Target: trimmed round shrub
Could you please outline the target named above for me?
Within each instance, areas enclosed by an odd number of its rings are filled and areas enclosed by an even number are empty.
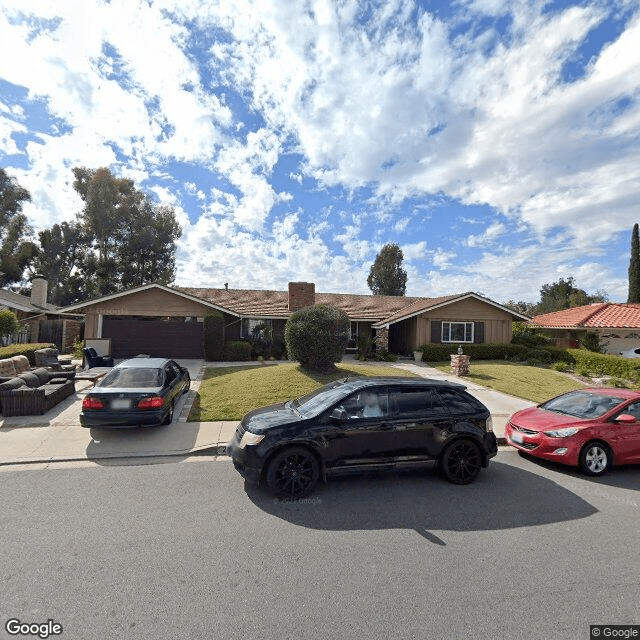
[[[350,335],[350,322],[348,317],[342,310],[330,305],[318,305],[310,307],[306,307],[293,313],[287,321],[285,329],[285,339],[288,355],[291,360],[298,361],[303,368],[318,371],[325,371],[331,368],[333,364],[341,361]]]

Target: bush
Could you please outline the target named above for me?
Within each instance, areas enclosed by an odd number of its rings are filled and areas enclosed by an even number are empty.
[[[205,359],[208,361],[220,361],[224,359],[224,318],[221,312],[213,312],[206,315],[204,319],[203,334],[203,342]]]
[[[277,335],[273,337],[273,342],[271,346],[271,357],[278,360],[287,359],[287,354],[285,341],[283,336]]]
[[[318,305],[298,310],[291,315],[287,321],[285,329],[285,341],[290,359],[298,361],[303,368],[318,371],[325,371],[342,359],[350,335],[350,321],[346,314],[341,310],[330,305]]]
[[[370,336],[366,335],[360,335],[357,340],[357,360],[367,360],[374,355],[374,341]]]
[[[18,330],[20,326],[19,321],[15,313],[8,309],[2,309],[0,312],[0,338],[4,338],[10,336]]]
[[[252,348],[251,356],[255,359],[262,358],[262,359],[270,357],[272,353],[273,337],[271,327],[266,323],[260,323],[252,329],[250,341]]]
[[[31,366],[36,366],[34,351],[45,348],[56,348],[56,345],[52,343],[26,343],[24,344],[15,344],[4,347],[0,347],[0,359],[5,359],[10,358],[16,355],[25,355],[29,360]]]
[[[582,339],[580,343],[583,348],[592,352],[597,353],[604,353],[604,346],[601,342],[599,336],[595,333],[587,333]]]
[[[569,365],[565,362],[561,361],[557,361],[552,364],[550,368],[556,371],[561,372],[565,372],[569,369]]]
[[[522,345],[531,348],[551,346],[551,339],[546,336],[540,334],[534,329],[522,322],[513,322],[512,340],[512,344]]]
[[[224,361],[232,362],[237,361],[251,361],[251,344],[247,341],[230,341],[225,344],[223,354]]]

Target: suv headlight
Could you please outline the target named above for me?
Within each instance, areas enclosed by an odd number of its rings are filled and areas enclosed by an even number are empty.
[[[256,445],[260,443],[266,436],[262,434],[254,434],[246,430],[241,439],[239,447],[244,449],[248,445]]]
[[[493,432],[493,425],[492,418],[493,417],[489,416],[486,421],[485,428],[487,433]]]
[[[547,431],[543,432],[549,437],[562,438],[569,437],[574,435],[578,432],[578,428],[574,427],[567,427],[569,428],[564,428],[556,430]]]

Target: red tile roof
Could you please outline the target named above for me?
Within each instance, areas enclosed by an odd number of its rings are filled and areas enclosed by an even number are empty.
[[[547,328],[576,328],[580,327],[589,328],[640,328],[640,304],[604,303],[595,303],[593,304],[541,315],[534,317],[531,324]]]

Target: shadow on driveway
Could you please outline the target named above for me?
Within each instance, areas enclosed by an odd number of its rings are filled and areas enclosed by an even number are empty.
[[[245,483],[245,489],[251,501],[263,511],[296,525],[319,530],[338,530],[413,529],[431,542],[442,545],[446,544],[431,531],[444,530],[458,532],[493,530],[536,526],[585,518],[598,512],[592,505],[549,479],[504,463],[492,462],[490,469],[471,485],[455,486],[440,478],[435,469],[331,478],[306,499],[287,501],[275,498],[264,490]]]

